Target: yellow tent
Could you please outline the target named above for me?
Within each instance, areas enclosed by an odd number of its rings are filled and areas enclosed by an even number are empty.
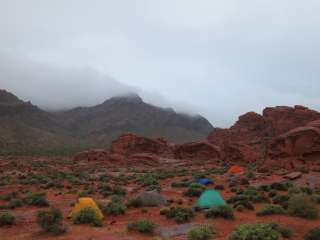
[[[73,208],[70,214],[70,217],[74,217],[73,216],[78,213],[83,209],[89,207],[95,210],[97,217],[101,220],[103,219],[103,215],[101,211],[98,207],[97,205],[93,199],[88,197],[82,197],[84,198],[79,198],[78,201]]]

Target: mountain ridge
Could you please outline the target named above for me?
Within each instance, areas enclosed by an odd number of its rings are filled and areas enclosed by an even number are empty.
[[[28,151],[28,149],[73,148],[78,148],[83,149],[95,147],[105,147],[110,145],[111,141],[115,139],[122,134],[130,132],[147,137],[160,137],[176,143],[180,143],[194,141],[201,139],[207,136],[213,128],[208,120],[199,116],[192,117],[185,114],[176,113],[173,109],[167,109],[145,103],[139,95],[130,93],[129,95],[112,97],[97,105],[89,107],[78,107],[68,110],[52,112],[43,110],[29,102],[25,102],[21,100],[13,94],[5,90],[0,90],[0,126],[2,130],[0,132],[0,145],[1,149],[9,152],[14,151]]]

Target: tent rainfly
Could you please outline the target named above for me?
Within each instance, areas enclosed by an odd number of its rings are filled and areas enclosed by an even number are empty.
[[[208,189],[203,192],[199,198],[196,203],[196,206],[200,208],[210,208],[214,206],[223,206],[227,204],[225,202],[218,191],[212,189]]]
[[[70,217],[72,217],[76,214],[78,213],[83,209],[88,207],[94,209],[96,213],[96,216],[101,220],[103,219],[103,215],[101,211],[98,207],[94,200],[92,198],[86,197],[82,197],[84,198],[79,198],[78,201],[73,208],[70,214]]]

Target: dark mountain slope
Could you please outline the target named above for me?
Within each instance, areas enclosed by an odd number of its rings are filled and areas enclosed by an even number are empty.
[[[178,143],[192,141],[205,138],[212,129],[212,125],[207,120],[200,116],[194,117],[177,113],[171,109],[166,109],[154,106],[146,103],[138,96],[134,94],[128,96],[112,98],[97,106],[84,108],[78,108],[62,113],[58,114],[59,121],[64,123],[64,126],[75,134],[88,137],[91,142],[95,142],[97,145],[109,143],[121,134],[126,132],[130,132],[147,137],[163,137],[170,141]]]
[[[32,150],[38,150],[40,151],[49,149],[74,148],[79,149],[97,147],[106,147],[117,137],[123,133],[130,132],[149,137],[163,137],[170,141],[179,143],[192,141],[205,138],[212,129],[211,124],[205,119],[201,117],[192,117],[177,113],[170,109],[161,108],[145,103],[138,95],[131,95],[123,97],[115,97],[110,99],[99,105],[91,107],[80,107],[67,111],[55,113],[50,113],[40,109],[29,102],[22,101],[12,94],[4,90],[0,90],[0,152],[22,152]]]

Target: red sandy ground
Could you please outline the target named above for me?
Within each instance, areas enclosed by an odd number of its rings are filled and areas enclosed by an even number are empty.
[[[71,204],[77,200],[77,194],[67,194],[65,189],[61,190],[51,189],[47,191],[47,196],[51,206],[59,208],[63,212],[64,218],[64,222],[68,227],[67,233],[57,237],[42,232],[36,222],[35,213],[40,209],[36,207],[25,206],[11,211],[16,217],[17,223],[13,227],[0,227],[0,240],[7,240],[55,239],[66,240],[114,240],[118,239],[123,240],[131,240],[135,239],[139,240],[156,239],[156,234],[144,235],[126,230],[126,224],[131,221],[141,218],[147,218],[151,220],[155,223],[162,226],[171,226],[177,224],[172,220],[168,220],[159,214],[160,208],[148,208],[148,213],[142,213],[140,209],[128,209],[125,215],[114,217],[106,216],[103,222],[103,227],[94,227],[87,225],[74,225],[67,217],[71,209]],[[214,226],[217,233],[214,239],[224,240],[228,238],[228,236],[237,225],[245,223],[267,222],[272,221],[277,222],[293,230],[293,240],[301,240],[306,232],[312,228],[320,226],[320,220],[309,220],[288,216],[279,216],[257,217],[254,211],[249,211],[239,212],[235,211],[235,220],[213,219],[206,219],[201,212],[198,212],[191,223],[206,223]],[[177,180],[192,176],[185,176],[166,179],[161,181],[162,191],[161,193],[169,199],[181,199],[185,206],[192,205],[195,201],[195,199],[190,200],[182,195],[184,188],[171,188],[171,183]],[[23,163],[14,170],[7,163],[14,160],[1,160],[2,164],[1,169],[3,173],[8,173],[13,170],[24,172],[27,169],[33,169],[30,165],[33,161],[39,160],[30,160],[24,159],[17,159]],[[0,194],[16,191],[20,189],[29,189],[42,191],[37,186],[21,185],[14,184],[0,187]],[[233,194],[229,190],[226,179],[217,175],[213,178],[216,183],[225,185],[225,190],[220,191],[225,200]],[[42,161],[50,161],[50,166],[63,170],[70,168],[71,162],[66,163],[60,162],[53,159],[43,158]],[[251,183],[271,183],[272,181],[282,179],[280,175],[271,175]],[[207,168],[213,166],[199,164],[196,166],[189,166],[193,169]],[[97,200],[106,200],[98,193],[91,197]],[[320,173],[313,173],[320,181]],[[255,206],[257,211],[263,205],[259,204]],[[128,190],[133,188],[134,184],[129,184]],[[64,193],[55,197],[56,192]],[[185,237],[176,237],[175,239],[185,239]],[[133,195],[129,193],[126,197],[126,199]]]

